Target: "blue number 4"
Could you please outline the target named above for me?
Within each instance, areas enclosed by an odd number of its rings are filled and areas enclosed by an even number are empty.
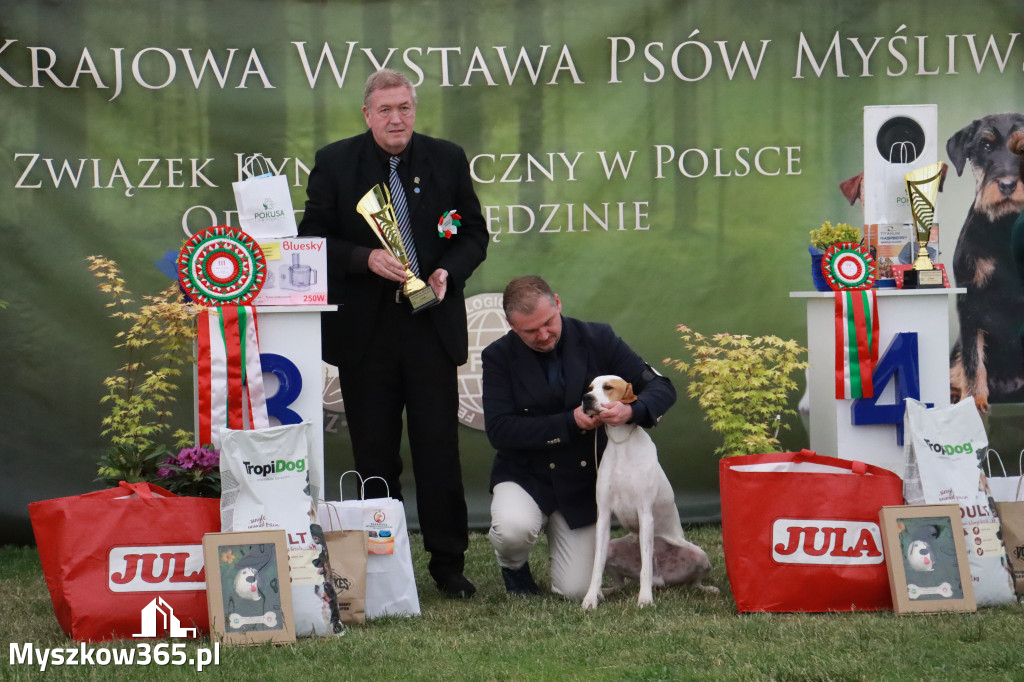
[[[896,426],[897,445],[903,445],[905,402],[906,397],[920,401],[920,380],[917,332],[901,332],[894,337],[874,369],[872,376],[875,396],[871,398],[860,398],[853,401],[851,409],[851,420],[853,425],[892,424]],[[877,404],[884,387],[895,377],[894,391],[895,399],[893,404]],[[927,408],[934,404],[926,403]]]

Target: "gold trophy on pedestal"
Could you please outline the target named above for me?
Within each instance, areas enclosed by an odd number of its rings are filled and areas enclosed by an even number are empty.
[[[927,247],[934,221],[935,202],[941,185],[944,163],[939,162],[916,169],[905,175],[908,194],[919,250],[912,268],[905,271],[903,288],[940,288],[944,286],[942,271],[936,267],[930,258]]]
[[[390,193],[386,185],[378,183],[357,203],[357,210],[366,220],[386,251],[397,259],[405,266],[406,278],[402,288],[402,293],[410,302],[414,313],[439,303],[439,300],[431,287],[412,272],[404,243],[396,219]]]

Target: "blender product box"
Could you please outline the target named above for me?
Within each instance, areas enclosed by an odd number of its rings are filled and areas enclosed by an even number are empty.
[[[326,239],[317,237],[287,237],[274,239],[262,238],[257,240],[264,254],[267,267],[267,276],[261,291],[254,301],[254,305],[327,305],[327,278]]]

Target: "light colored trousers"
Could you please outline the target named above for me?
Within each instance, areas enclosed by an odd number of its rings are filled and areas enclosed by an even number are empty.
[[[531,496],[517,483],[503,482],[494,486],[491,507],[491,525],[489,536],[500,567],[518,569],[525,563],[542,530],[546,530],[550,552],[552,591],[574,600],[581,600],[588,590],[593,568],[596,528],[594,524],[578,529],[570,529],[561,513],[556,511],[549,517],[545,516]]]

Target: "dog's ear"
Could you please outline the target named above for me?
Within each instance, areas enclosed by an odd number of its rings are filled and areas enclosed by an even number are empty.
[[[1015,130],[1010,136],[1007,143],[1007,148],[1013,153],[1019,155],[1024,154],[1024,131],[1020,130]]]
[[[635,402],[637,399],[632,390],[632,385],[626,382],[623,395],[620,400],[621,403],[628,404]]]
[[[959,177],[961,175],[965,164],[967,160],[967,147],[980,125],[980,120],[976,120],[971,123],[960,130],[948,139],[946,145],[946,151],[956,170]]]

